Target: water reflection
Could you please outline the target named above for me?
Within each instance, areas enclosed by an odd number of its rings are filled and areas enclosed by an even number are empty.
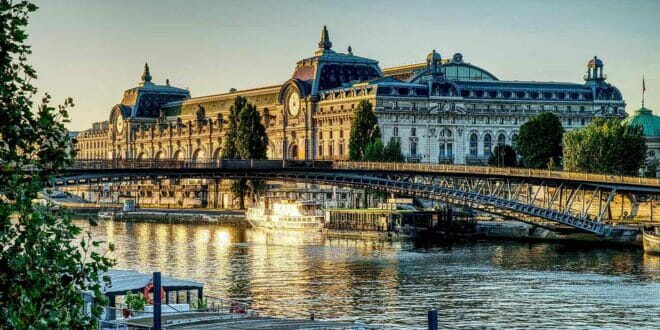
[[[265,314],[277,316],[306,317],[313,313],[319,318],[335,318],[352,321],[358,318],[373,324],[405,328],[423,326],[426,308],[439,308],[442,328],[487,327],[557,327],[569,324],[578,327],[622,326],[640,328],[653,326],[660,311],[660,258],[631,250],[601,249],[583,249],[555,244],[535,244],[507,242],[456,244],[450,249],[428,247],[421,249],[407,243],[376,240],[329,237],[319,233],[277,232],[206,225],[101,222],[100,226],[93,229],[94,237],[114,242],[118,268],[128,268],[148,272],[160,270],[167,275],[194,279],[205,283],[205,294],[221,297],[232,297],[250,300],[253,307]]]

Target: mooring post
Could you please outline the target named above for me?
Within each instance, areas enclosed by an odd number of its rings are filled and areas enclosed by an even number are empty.
[[[153,272],[153,281],[154,287],[153,292],[154,296],[153,303],[153,330],[161,330],[161,298],[162,300],[161,293],[161,272]]]
[[[428,330],[438,330],[438,324],[437,309],[432,309],[428,311]]]

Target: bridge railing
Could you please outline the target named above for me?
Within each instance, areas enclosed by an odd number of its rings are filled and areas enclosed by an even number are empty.
[[[152,168],[167,169],[249,169],[266,170],[312,168],[327,168],[350,170],[367,170],[430,173],[465,174],[473,174],[522,177],[530,177],[544,179],[557,179],[605,183],[618,183],[660,187],[660,178],[649,178],[576,172],[546,170],[538,169],[516,168],[442,164],[401,163],[377,162],[329,161],[295,160],[242,160],[234,159],[200,160],[189,159],[177,160],[86,160],[78,160],[68,169],[79,170],[93,170],[148,169]]]
[[[361,162],[345,161],[333,161],[333,168],[356,170],[362,169],[367,170],[378,170],[404,172],[439,173],[464,174],[476,174],[506,176],[527,177],[554,179],[561,179],[577,181],[584,181],[606,183],[621,183],[660,187],[660,178],[648,178],[629,176],[610,175],[578,172],[560,171],[536,169],[497,167],[463,165],[406,163]]]
[[[332,168],[332,161],[281,160],[259,160],[251,159],[247,160],[235,159],[199,160],[192,159],[172,160],[141,160],[137,159],[125,160],[96,160],[80,159],[75,161],[73,165],[67,168],[70,170],[116,170],[149,169],[153,168],[164,169],[252,169],[261,170],[309,168]]]

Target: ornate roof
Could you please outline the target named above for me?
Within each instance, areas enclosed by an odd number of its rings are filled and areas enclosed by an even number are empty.
[[[319,47],[314,56],[297,62],[296,67],[292,76],[292,80],[296,80],[300,84],[308,86],[301,89],[308,90],[311,95],[317,95],[319,91],[341,87],[352,83],[370,80],[383,76],[376,60],[353,55],[352,49],[346,54],[333,51],[327,28],[324,26],[321,35],[321,40],[318,45]]]
[[[190,98],[190,94],[187,90],[175,87],[169,85],[169,81],[164,85],[158,85],[152,82],[152,77],[147,63],[145,63],[144,70],[141,80],[137,87],[126,90],[120,104],[122,117],[146,117],[155,118],[159,116],[161,106],[167,103]]]
[[[594,58],[588,61],[587,67],[590,68],[599,67],[603,67],[603,63],[602,60],[597,58],[597,56],[594,56]]]
[[[622,121],[622,124],[633,126],[643,126],[643,132],[646,137],[660,137],[660,117],[653,114],[652,111],[644,107],[643,107],[638,110],[631,116]]]

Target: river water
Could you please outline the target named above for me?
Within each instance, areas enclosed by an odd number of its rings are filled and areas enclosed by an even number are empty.
[[[149,272],[160,270],[164,275],[197,280],[205,284],[205,293],[217,297],[238,298],[250,301],[253,308],[263,315],[306,318],[312,313],[319,319],[356,320],[386,328],[425,328],[427,309],[438,308],[440,328],[660,328],[660,257],[646,255],[637,250],[580,248],[563,244],[506,242],[478,242],[456,243],[451,248],[418,247],[409,242],[329,237],[319,233],[277,232],[199,224],[195,225],[115,222],[103,221],[91,230],[95,238],[113,242],[116,248],[113,254],[119,268]]]

